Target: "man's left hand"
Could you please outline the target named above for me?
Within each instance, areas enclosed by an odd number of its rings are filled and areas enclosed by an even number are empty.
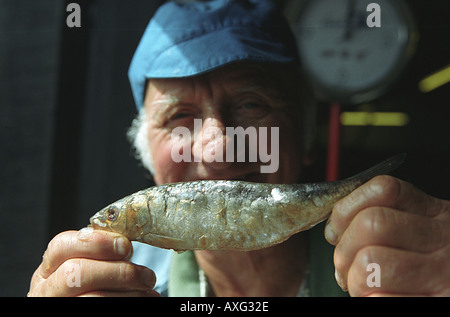
[[[334,207],[325,229],[326,239],[335,246],[334,260],[336,271],[336,279],[341,288],[348,291],[351,296],[450,296],[450,202],[429,196],[408,183],[390,176],[377,176],[337,203]]]

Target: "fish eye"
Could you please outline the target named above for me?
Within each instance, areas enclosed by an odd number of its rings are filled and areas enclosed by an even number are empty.
[[[115,221],[117,219],[118,215],[118,210],[114,208],[109,208],[106,213],[107,219],[111,221]]]

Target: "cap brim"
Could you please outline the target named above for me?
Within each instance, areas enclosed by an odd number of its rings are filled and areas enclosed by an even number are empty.
[[[131,63],[129,74],[135,100],[137,105],[143,105],[145,85],[146,79],[157,78],[181,78],[199,75],[236,62],[287,63],[295,61],[297,58],[285,51],[285,47],[274,38],[267,38],[267,33],[258,35],[259,29],[253,29],[250,33],[248,28],[233,27],[223,29],[198,36],[174,45],[160,54],[150,61],[136,59]]]

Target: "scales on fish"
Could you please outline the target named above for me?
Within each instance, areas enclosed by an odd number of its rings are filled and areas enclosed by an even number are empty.
[[[234,180],[207,180],[173,183],[148,188],[121,199],[96,213],[90,220],[93,228],[120,233],[129,239],[146,243],[158,247],[180,251],[205,249],[210,250],[228,250],[249,251],[268,247],[283,242],[295,233],[311,228],[328,217],[335,203],[375,176],[389,173],[402,164],[406,155],[399,154],[367,170],[347,179],[331,182],[300,184],[280,184],[256,183]]]

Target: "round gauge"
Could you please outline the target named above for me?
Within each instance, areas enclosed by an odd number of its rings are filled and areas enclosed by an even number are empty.
[[[374,99],[384,92],[393,81],[406,63],[414,48],[414,31],[411,15],[405,4],[398,0],[307,0],[299,14],[294,25],[300,56],[304,69],[311,80],[320,97],[326,100],[350,104],[359,103]]]

